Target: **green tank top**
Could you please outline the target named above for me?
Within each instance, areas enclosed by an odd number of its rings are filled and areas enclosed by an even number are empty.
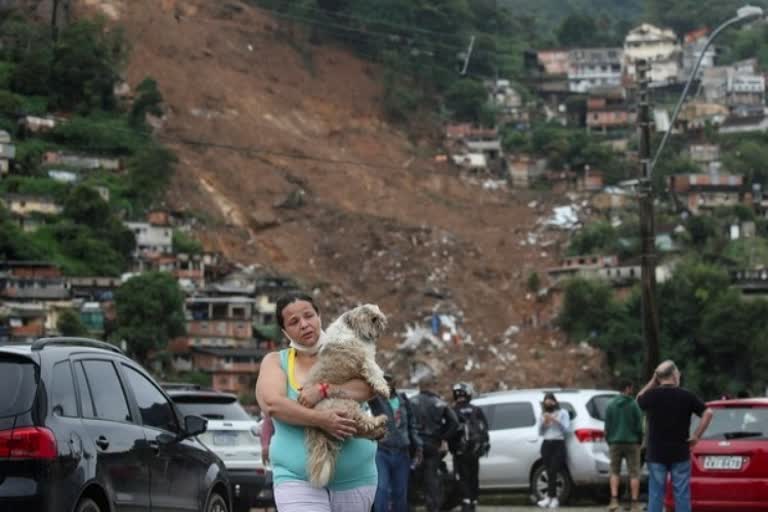
[[[273,418],[274,432],[270,442],[270,456],[273,474],[274,485],[290,481],[309,481],[306,470],[307,454],[305,444],[305,427],[291,424]],[[376,443],[370,440],[358,438],[349,438],[343,442],[341,450],[337,458],[335,473],[327,488],[333,490],[342,491],[364,486],[377,485],[378,478],[375,460]],[[287,395],[289,399],[297,400],[299,393],[295,386],[292,366],[289,362],[291,349],[280,350],[281,367],[288,377],[287,382]]]

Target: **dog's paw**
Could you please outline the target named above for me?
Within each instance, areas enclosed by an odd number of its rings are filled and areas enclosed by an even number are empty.
[[[374,382],[372,386],[375,393],[376,394],[384,398],[390,398],[390,388],[386,381],[382,381],[380,382]]]

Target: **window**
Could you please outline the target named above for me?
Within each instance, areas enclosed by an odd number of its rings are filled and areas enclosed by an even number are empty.
[[[123,364],[129,385],[133,391],[140,412],[142,423],[146,426],[152,427],[173,432],[178,432],[178,424],[172,406],[154,384],[143,375],[136,370]]]
[[[74,370],[78,388],[82,412],[82,417],[89,418],[95,417],[92,397],[82,365],[79,361],[74,364]]]
[[[513,403],[497,404],[491,407],[490,414],[488,418],[490,430],[499,430],[506,429],[530,427],[535,425],[536,421],[532,404],[529,402],[517,402]]]
[[[131,417],[126,398],[115,367],[111,362],[99,360],[83,361],[87,381],[92,394],[95,416],[96,418],[113,421],[130,422]]]
[[[76,397],[72,373],[69,361],[63,361],[54,365],[51,394],[51,403],[54,414],[67,417],[78,417]]]

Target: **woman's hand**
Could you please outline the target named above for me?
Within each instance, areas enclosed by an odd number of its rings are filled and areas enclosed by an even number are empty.
[[[308,387],[303,387],[300,392],[298,399],[298,403],[308,408],[314,408],[319,402],[325,398],[325,397],[321,388],[320,385],[316,385]]]
[[[321,411],[321,416],[318,423],[319,427],[330,435],[337,439],[342,440],[354,436],[357,432],[356,422],[348,417],[344,411],[334,410]]]

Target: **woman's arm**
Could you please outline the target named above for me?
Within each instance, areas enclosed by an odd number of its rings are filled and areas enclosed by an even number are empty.
[[[287,397],[287,376],[280,366],[279,353],[269,353],[262,362],[256,386],[256,397],[262,410],[268,415],[286,423],[301,426],[309,426],[321,428],[330,434],[341,439],[352,436],[356,433],[355,421],[347,418],[341,413],[333,410],[317,411],[305,407]]]
[[[326,391],[327,395],[324,395],[320,386],[312,386],[301,390],[298,400],[299,404],[305,407],[312,408],[318,403],[325,398],[338,398],[355,400],[360,403],[370,401],[375,395],[373,389],[367,381],[360,379],[353,379],[346,383],[337,385],[329,384]]]

